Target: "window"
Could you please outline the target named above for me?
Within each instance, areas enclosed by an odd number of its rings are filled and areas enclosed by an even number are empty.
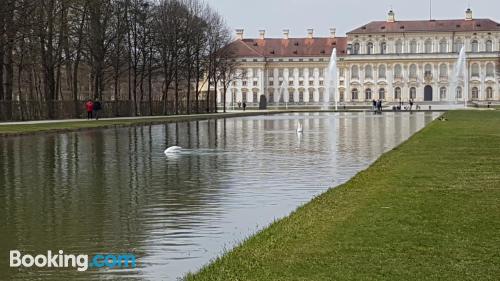
[[[294,96],[293,91],[291,94],[289,91],[288,97],[288,101],[289,103],[293,103],[294,101]]]
[[[373,54],[373,43],[369,42],[367,45],[366,53],[369,54]]]
[[[378,71],[379,80],[380,79],[385,79],[386,77],[386,69],[385,65],[380,65]]]
[[[319,68],[319,72],[318,70],[319,74],[319,77],[323,77],[324,75],[324,69],[323,68]]]
[[[432,41],[429,39],[428,38],[425,42],[425,47],[424,45],[425,51],[425,53],[431,53],[432,51]]]
[[[479,97],[479,91],[477,87],[473,87],[472,90],[472,99],[477,100]]]
[[[462,86],[461,88],[460,86],[456,88],[456,97],[457,99],[461,99],[462,97]]]
[[[358,91],[357,89],[353,89],[352,92],[352,100],[357,100],[358,98]]]
[[[416,40],[412,40],[410,43],[410,53],[414,54],[417,53],[417,42]]]
[[[344,93],[344,92],[342,89],[339,94],[339,101],[342,102],[345,100]]]
[[[257,92],[253,92],[253,102],[258,102],[258,96]]]
[[[313,89],[309,89],[309,102],[313,102],[314,100],[314,93]]]
[[[282,86],[283,85],[283,81],[279,81],[279,86]]]
[[[395,49],[397,50],[395,50],[397,54],[399,54],[403,53],[403,44],[401,40],[399,40],[396,42]]]
[[[380,45],[380,53],[382,54],[386,54],[387,49],[387,45],[386,42],[382,42]]]
[[[416,100],[416,89],[415,87],[411,87],[410,90],[410,99],[414,100],[415,98]]]
[[[428,64],[426,64],[424,68],[425,72],[425,77],[428,78],[432,78],[432,65]]]
[[[394,76],[394,78],[402,78],[402,69],[401,65],[397,64],[395,67]]]
[[[447,78],[448,76],[448,68],[446,64],[441,64],[440,67],[440,78]]]
[[[417,66],[415,64],[411,64],[413,65],[410,65],[410,75],[409,73],[410,79],[416,79],[417,77]]]
[[[354,42],[353,49],[353,54],[357,54],[355,55],[359,54],[360,49],[360,45],[357,41],[355,44]]]
[[[309,86],[314,86],[314,81],[312,80],[309,81]]]
[[[396,87],[394,93],[394,99],[396,100],[400,100],[401,98],[401,89],[400,87]]]
[[[274,81],[269,81],[269,86],[274,86]]]
[[[489,77],[494,77],[494,67],[493,63],[488,63],[486,67],[486,76]]]
[[[242,102],[246,102],[247,101],[247,97],[248,93],[245,91],[243,92],[242,93]]]
[[[487,40],[485,46],[486,46],[485,51],[488,52],[492,52],[493,50],[493,44],[491,40]]]
[[[273,69],[269,69],[268,72],[268,77],[272,78],[273,76],[274,78],[274,70]]]
[[[384,88],[380,88],[379,91],[379,99],[384,100],[385,98],[385,90]]]
[[[473,40],[471,44],[471,48],[472,52],[476,53],[477,52],[479,51],[479,45],[477,40]]]
[[[439,44],[439,49],[440,53],[447,53],[448,51],[448,47],[446,39],[442,39]]]
[[[258,86],[258,82],[257,81],[253,81],[253,86],[256,87]]]
[[[352,65],[351,74],[351,78],[354,79],[359,79],[359,70],[358,66],[354,65],[353,67]]]
[[[478,78],[479,76],[479,65],[477,63],[473,63],[475,64],[472,64],[471,69],[471,77],[475,77]]]
[[[324,85],[324,81],[322,80],[320,80],[319,83],[320,86],[323,86]]]
[[[299,93],[299,102],[303,103],[304,101],[304,93],[305,92],[301,91]]]
[[[453,51],[457,53],[459,53],[461,50],[463,46],[463,43],[461,39],[457,39],[455,42]]]
[[[446,96],[447,92],[446,87],[441,87],[440,90],[440,99],[442,100],[446,100]]]
[[[242,86],[247,86],[247,81],[243,80],[245,81],[242,81]]]
[[[303,68],[299,68],[299,77],[304,77],[304,69]]]
[[[366,89],[365,92],[365,100],[371,100],[372,98],[372,90],[370,89]]]
[[[304,81],[299,81],[299,86],[304,86]]]
[[[278,72],[279,72],[279,76],[278,74],[279,77],[283,77],[283,72],[284,72],[282,68],[280,68]]]
[[[271,90],[269,92],[269,102],[274,102],[274,92],[275,91]]]
[[[367,65],[366,67],[365,65],[365,79],[373,79],[373,74],[372,67],[371,65]]]
[[[491,87],[487,87],[486,92],[486,98],[489,99],[493,99],[493,88]]]
[[[294,85],[294,81],[292,80],[290,80],[288,84],[289,86],[293,86]]]

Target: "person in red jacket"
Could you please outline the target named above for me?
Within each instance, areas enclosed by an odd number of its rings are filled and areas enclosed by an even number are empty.
[[[89,99],[85,104],[85,105],[87,112],[87,119],[90,120],[93,118],[92,114],[94,109],[94,105],[92,101],[92,100]]]

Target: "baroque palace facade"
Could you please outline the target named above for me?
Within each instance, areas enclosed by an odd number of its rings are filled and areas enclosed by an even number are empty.
[[[226,103],[245,102],[250,105],[257,105],[261,98],[265,97],[270,106],[286,102],[290,105],[319,105],[329,100],[325,79],[330,58],[333,48],[337,50],[338,95],[339,101],[344,104],[365,104],[373,99],[381,99],[387,102],[407,102],[411,100],[418,102],[463,101],[467,93],[469,101],[481,103],[500,101],[500,90],[497,70],[500,55],[500,24],[490,19],[473,19],[472,11],[468,8],[464,19],[456,20],[397,21],[393,11],[389,12],[387,20],[371,22],[347,33],[347,37],[337,37],[334,29],[330,29],[330,37],[314,37],[313,30],[309,29],[306,38],[291,38],[288,30],[283,30],[283,38],[265,38],[265,31],[261,30],[259,39],[245,39],[242,30],[237,30],[237,39],[230,45],[238,62],[238,70],[227,92]],[[465,84],[455,78],[454,69],[462,45],[466,48],[469,83],[469,89],[464,89]],[[222,89],[218,89],[218,101],[222,102]]]

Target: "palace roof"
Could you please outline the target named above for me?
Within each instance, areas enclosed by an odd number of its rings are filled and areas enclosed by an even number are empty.
[[[361,34],[384,33],[420,32],[469,32],[492,31],[500,31],[500,24],[490,19],[474,19],[470,20],[460,19],[455,20],[431,20],[409,21],[397,21],[393,22],[383,21],[374,21],[347,33],[348,34]]]
[[[282,39],[276,38],[254,39],[247,39],[237,40],[231,43],[229,46],[233,51],[235,57],[318,57],[327,57],[331,56],[333,48],[337,48],[337,56],[345,56],[347,47],[347,37],[341,37],[332,38],[326,37],[315,37],[313,38],[296,38]]]

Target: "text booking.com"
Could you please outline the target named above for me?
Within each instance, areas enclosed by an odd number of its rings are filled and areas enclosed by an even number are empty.
[[[65,254],[63,250],[60,250],[56,252],[49,251],[45,254],[39,254],[35,255],[25,254],[18,250],[11,250],[9,255],[10,259],[10,267],[17,268],[29,268],[33,267],[44,268],[74,268],[81,272],[87,271],[88,269],[95,268],[123,269],[126,268],[136,268],[136,257],[132,254],[97,254],[91,257],[89,255],[79,254]]]

